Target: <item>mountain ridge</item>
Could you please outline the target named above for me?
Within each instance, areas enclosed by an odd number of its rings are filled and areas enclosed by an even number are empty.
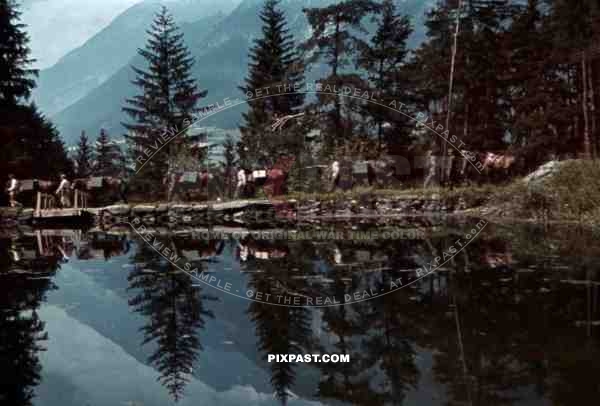
[[[202,106],[221,101],[227,97],[234,98],[242,96],[238,88],[247,74],[248,53],[254,39],[260,32],[261,25],[258,14],[263,4],[263,0],[244,0],[228,14],[209,27],[205,21],[180,24],[187,44],[196,60],[193,72],[200,88],[208,90],[208,97],[200,101]],[[134,56],[126,65],[120,68],[109,78],[80,99],[51,117],[67,144],[74,143],[82,129],[93,137],[103,128],[115,137],[125,132],[120,123],[129,119],[121,112],[121,106],[126,98],[131,97],[137,91],[130,83],[134,78],[132,70],[129,65],[143,66],[143,60]],[[287,16],[289,27],[297,42],[305,39],[309,34],[309,27],[302,11],[306,7],[323,6],[334,2],[334,0],[288,0],[280,2],[280,6]],[[206,120],[203,125],[224,128],[234,128],[238,126],[244,106],[224,111]],[[398,3],[399,10],[412,16],[414,20],[420,20],[429,1],[419,0],[407,0]],[[317,79],[320,75],[319,66],[307,73],[307,80]],[[411,40],[413,45],[419,43],[423,35],[422,29],[416,31]],[[415,22],[415,27],[423,26]]]
[[[230,11],[239,0],[222,0],[219,6],[208,9],[200,6],[212,0],[178,0],[174,1],[156,0],[145,0],[130,7],[113,19],[111,23],[94,35],[83,44],[64,55],[52,66],[41,71],[38,80],[38,85],[33,92],[33,98],[46,115],[51,116],[68,107],[88,94],[112,76],[122,67],[128,64],[138,49],[144,45],[146,38],[146,31],[152,18],[162,4],[170,6],[175,17],[183,24],[207,18],[216,19]]]

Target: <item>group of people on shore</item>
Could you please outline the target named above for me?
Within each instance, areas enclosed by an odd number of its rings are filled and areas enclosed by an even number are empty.
[[[54,192],[54,194],[57,198],[61,207],[65,208],[70,207],[70,201],[69,194],[71,187],[71,183],[65,174],[61,174],[58,186]],[[14,174],[9,174],[9,178],[7,184],[6,191],[8,195],[9,205],[11,207],[18,207],[23,205],[17,200],[17,196],[21,189],[21,182],[16,178]]]
[[[282,183],[285,181],[289,168],[273,168],[269,170],[264,169],[260,170],[249,170],[241,166],[236,173],[236,184],[234,196],[235,199],[254,196],[256,186],[263,186],[269,177],[273,183],[276,183],[279,187],[274,188],[277,192],[281,192]],[[326,182],[328,182],[330,190],[334,190],[340,187],[340,161],[334,160],[330,165],[326,166],[328,174]]]

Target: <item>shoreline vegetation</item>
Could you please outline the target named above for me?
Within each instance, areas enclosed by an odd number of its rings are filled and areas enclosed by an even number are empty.
[[[540,175],[521,178],[505,185],[478,185],[447,188],[442,187],[403,189],[379,189],[367,187],[358,187],[351,190],[326,193],[301,193],[295,192],[279,197],[291,206],[296,213],[295,219],[315,220],[324,222],[348,219],[372,220],[427,216],[456,217],[476,217],[499,223],[510,223],[514,222],[576,224],[594,226],[600,226],[600,161],[576,160],[558,161],[553,170]],[[273,207],[269,201],[260,198],[233,200],[218,202],[139,202],[128,204],[116,204],[102,208],[88,209],[95,217],[118,216],[141,214],[154,223],[161,212],[171,219],[164,221],[179,224],[172,217],[182,217],[184,223],[193,223],[192,215],[200,215],[205,223],[225,221],[243,221],[245,217],[251,223],[260,217],[260,222],[267,223],[273,219],[282,224],[271,211]],[[4,210],[0,217],[26,218],[27,210]],[[206,215],[209,211],[223,214],[223,218]]]
[[[302,164],[289,169],[288,187],[293,190],[291,179],[299,178],[299,168],[338,167],[340,162],[378,162],[359,171],[371,175],[406,172],[401,179],[412,184],[441,183],[473,175],[476,183],[501,179],[508,184],[440,188],[391,190],[365,188],[314,195],[295,192],[280,199],[296,201],[298,215],[362,218],[441,213],[543,222],[599,223],[598,209],[600,132],[598,128],[599,60],[593,50],[598,37],[591,28],[600,10],[583,3],[573,10],[565,1],[485,2],[460,9],[451,1],[441,1],[424,14],[424,40],[413,47],[408,43],[416,28],[397,2],[349,0],[328,4],[318,2],[301,10],[310,36],[299,37],[289,26],[285,1],[269,0],[251,10],[261,25],[256,40],[241,50],[248,55],[247,74],[237,78],[235,96],[246,97],[247,110],[238,117],[239,141],[229,136],[221,146],[223,161],[209,162],[213,146],[200,128],[190,129],[192,121],[228,109],[228,97],[220,104],[206,104],[216,93],[212,84],[197,80],[194,56],[175,18],[163,5],[149,24],[145,46],[139,49],[129,98],[119,98],[124,145],[114,142],[112,130],[97,127],[98,141],[82,132],[78,146],[68,154],[57,130],[29,100],[36,83],[26,27],[20,23],[19,3],[9,0],[0,11],[7,52],[0,88],[3,145],[0,162],[5,178],[21,180],[111,178],[145,203],[173,198],[175,179],[193,178],[189,200],[202,199],[191,194],[208,186],[211,175],[221,194],[231,196],[253,170],[277,169],[284,176],[279,159],[287,156]],[[562,168],[559,173],[525,181],[513,178],[551,162]],[[487,175],[470,174],[471,157],[485,163]],[[180,214],[203,201],[161,212]],[[210,209],[197,210],[198,221],[210,218]],[[248,206],[219,211],[233,217]],[[0,215],[26,217],[16,211],[0,209]],[[302,89],[311,90],[313,81],[316,97],[307,99]],[[102,207],[110,202],[106,196],[95,204]],[[551,161],[568,157],[586,158],[581,160]],[[261,214],[273,210],[260,205]],[[123,209],[134,214],[133,204]],[[453,156],[452,146],[463,157]]]

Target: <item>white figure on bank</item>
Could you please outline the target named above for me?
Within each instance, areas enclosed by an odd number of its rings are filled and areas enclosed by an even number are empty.
[[[339,184],[339,177],[340,167],[339,162],[336,160],[332,163],[331,168],[331,185],[332,189],[335,189]]]
[[[16,196],[18,189],[18,182],[14,175],[10,173],[9,178],[9,184],[7,190],[9,197],[9,201],[10,207],[16,207],[18,203],[16,200]]]
[[[65,174],[61,174],[61,180],[57,189],[55,193],[57,195],[60,197],[60,202],[62,207],[68,207],[69,205],[69,200],[67,194],[69,187],[70,183],[67,179]]]
[[[241,195],[243,192],[246,186],[247,179],[246,178],[246,174],[244,168],[240,168],[238,172],[237,173],[237,181],[235,197],[237,198],[241,197]]]

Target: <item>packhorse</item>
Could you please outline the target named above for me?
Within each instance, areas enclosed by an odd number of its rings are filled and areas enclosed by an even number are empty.
[[[453,184],[480,183],[485,182],[500,183],[508,180],[515,176],[519,166],[517,156],[507,151],[503,152],[472,152],[461,149],[461,156],[454,159],[454,162],[450,169],[450,179]]]

